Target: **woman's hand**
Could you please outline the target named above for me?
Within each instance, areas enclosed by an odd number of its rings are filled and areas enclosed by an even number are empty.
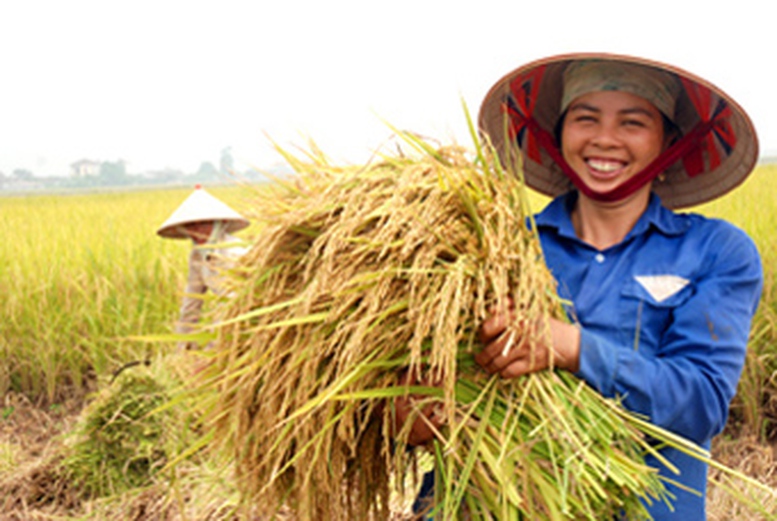
[[[423,398],[412,394],[395,398],[394,403],[393,431],[395,435],[400,432],[411,416],[415,417],[406,442],[413,446],[424,445],[431,441],[444,422],[443,416],[435,411],[439,405],[431,404],[425,405],[419,414],[415,413],[415,402]],[[420,381],[416,378],[410,376],[406,373],[400,377],[399,385],[420,386],[434,386],[435,384],[425,381]]]
[[[510,301],[508,305],[497,310],[482,324],[479,334],[484,349],[474,356],[477,363],[491,374],[498,374],[505,378],[513,378],[549,368],[552,360],[554,367],[576,372],[579,368],[580,332],[575,326],[550,318],[546,323],[536,322],[520,322],[516,320],[514,304]]]

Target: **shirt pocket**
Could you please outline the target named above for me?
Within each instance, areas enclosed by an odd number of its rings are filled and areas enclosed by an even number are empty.
[[[665,298],[658,299],[640,282],[636,278],[632,278],[622,287],[620,297],[620,304],[618,312],[622,341],[635,348],[652,352],[657,352],[660,347],[664,334],[671,325],[673,320],[675,310],[686,303],[694,292],[693,282],[689,282],[683,287]]]

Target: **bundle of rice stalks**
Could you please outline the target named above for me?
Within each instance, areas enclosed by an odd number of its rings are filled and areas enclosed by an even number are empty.
[[[285,504],[301,519],[388,519],[393,495],[405,493],[403,477],[412,470],[420,450],[407,450],[408,429],[391,433],[393,398],[411,393],[418,396],[417,411],[432,403],[445,417],[445,427],[439,430],[433,449],[437,481],[435,519],[603,519],[624,511],[632,520],[646,517],[643,502],[668,500],[658,473],[644,465],[644,453],[653,449],[644,440],[644,430],[661,439],[662,433],[628,414],[565,372],[547,371],[511,381],[490,377],[475,365],[471,356],[480,349],[475,334],[491,308],[505,305],[510,296],[521,322],[563,316],[552,276],[545,267],[537,238],[527,225],[526,194],[519,175],[503,170],[489,149],[478,149],[474,154],[455,146],[436,148],[408,134],[401,135],[415,149],[362,167],[335,167],[315,147],[302,159],[286,154],[298,174],[296,182],[280,183],[257,195],[255,216],[263,231],[233,274],[233,296],[223,304],[212,363],[201,375],[204,389],[211,392],[210,439],[235,459],[240,488],[247,502],[262,506],[268,517]],[[408,372],[422,381],[440,381],[439,387],[409,386],[400,378]],[[531,342],[542,341],[547,331],[538,330]]]
[[[11,421],[34,440],[28,448],[14,443],[9,444],[16,453],[26,452],[28,457],[18,457],[19,464],[6,471],[0,466],[0,519],[72,519],[108,521],[178,519],[236,520],[240,496],[234,486],[230,468],[214,465],[197,455],[180,456],[180,452],[191,443],[196,427],[197,410],[194,404],[186,402],[182,393],[180,377],[193,370],[185,365],[189,360],[175,354],[146,365],[127,364],[115,380],[94,395],[90,404],[73,418],[33,410],[21,400],[10,401],[16,406]],[[54,431],[54,422],[66,425],[55,432],[37,432],[37,429]],[[0,418],[0,449],[4,435],[4,421]],[[257,519],[248,510],[244,519]]]
[[[167,406],[174,390],[172,384],[158,371],[140,367],[122,373],[114,382],[97,393],[92,401],[83,411],[63,450],[61,473],[80,490],[84,498],[95,498],[122,493],[135,488],[149,485],[175,452],[180,442],[176,441],[186,430],[183,416],[179,410]]]

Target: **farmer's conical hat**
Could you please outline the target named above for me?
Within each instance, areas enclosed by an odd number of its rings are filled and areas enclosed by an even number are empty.
[[[225,233],[231,233],[243,229],[250,224],[248,220],[224,203],[197,185],[194,190],[162,225],[157,231],[158,235],[165,238],[189,238],[181,231],[180,227],[188,223],[212,221],[223,221]]]
[[[480,108],[479,127],[490,139],[505,163],[511,165],[519,152],[522,157],[524,177],[528,185],[542,193],[554,197],[575,187],[553,155],[559,147],[554,141],[554,131],[562,114],[563,75],[566,69],[576,63],[597,61],[661,71],[674,77],[681,88],[673,114],[666,114],[679,129],[681,136],[705,130],[695,142],[688,140],[690,145],[653,185],[653,189],[668,208],[681,208],[696,205],[723,195],[743,182],[753,169],[758,159],[758,141],[752,122],[742,107],[720,89],[702,78],[676,67],[636,57],[597,53],[578,53],[548,57],[522,66],[505,75],[488,92]]]

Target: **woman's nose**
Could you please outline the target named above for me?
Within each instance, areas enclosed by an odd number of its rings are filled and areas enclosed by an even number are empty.
[[[608,148],[616,146],[620,144],[620,140],[617,132],[618,128],[614,123],[604,122],[597,127],[596,131],[591,140],[593,144],[601,147]]]

